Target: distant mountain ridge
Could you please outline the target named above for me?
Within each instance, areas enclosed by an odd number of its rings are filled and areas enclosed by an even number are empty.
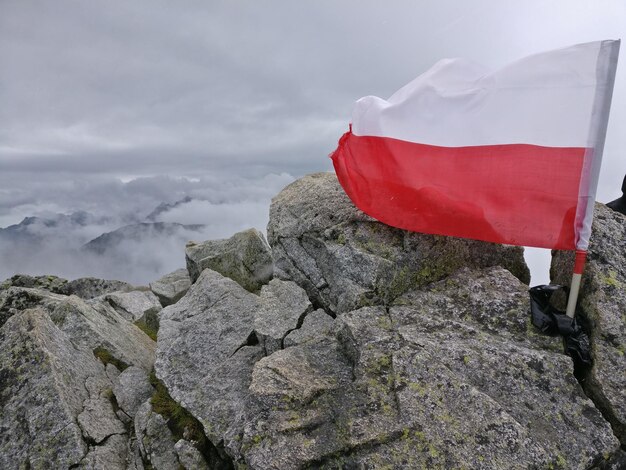
[[[194,200],[189,196],[187,196],[181,200],[177,201],[173,203],[162,203],[157,206],[151,213],[146,216],[145,220],[151,222],[156,222],[158,217],[162,214],[180,206],[188,203]]]
[[[184,238],[185,233],[190,231],[195,232],[201,232],[206,225],[198,224],[185,225],[177,223],[157,222],[152,223],[144,222],[142,223],[127,225],[110,232],[105,233],[90,241],[83,245],[82,249],[90,251],[99,254],[103,254],[110,250],[114,249],[122,243],[126,241],[142,242],[145,238],[160,238],[175,237]]]

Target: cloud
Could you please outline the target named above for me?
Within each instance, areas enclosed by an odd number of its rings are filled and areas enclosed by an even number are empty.
[[[0,280],[19,272],[33,274],[54,274],[69,278],[93,276],[144,284],[185,265],[184,250],[186,242],[229,237],[239,231],[252,227],[265,232],[269,216],[270,199],[294,179],[290,174],[268,174],[258,179],[211,176],[191,179],[161,176],[136,178],[124,183],[117,179],[105,177],[72,180],[51,178],[40,180],[40,184],[29,192],[30,198],[15,200],[16,205],[0,207],[0,219],[17,221],[28,215],[36,215],[43,218],[27,226],[20,238],[10,240],[0,234]],[[126,239],[101,255],[79,249],[82,245],[104,233],[110,232],[128,224],[142,222],[160,203],[174,203],[190,196],[190,201],[160,213],[154,221],[205,225],[201,230],[180,229],[170,233],[144,233],[139,240]],[[86,210],[90,215],[80,218],[80,223],[75,223],[68,217],[59,217],[58,212],[68,214]],[[54,219],[55,225],[44,223],[43,219]],[[11,181],[5,178],[4,183],[10,185]]]

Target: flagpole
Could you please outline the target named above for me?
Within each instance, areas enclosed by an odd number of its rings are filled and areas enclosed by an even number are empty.
[[[566,311],[566,315],[571,318],[574,318],[577,301],[579,293],[582,275],[586,261],[587,251],[580,250],[576,250],[575,261],[570,290]]]

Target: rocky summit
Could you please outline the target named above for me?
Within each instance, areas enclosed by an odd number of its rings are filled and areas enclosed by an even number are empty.
[[[267,239],[257,230],[246,230],[229,239],[187,244],[186,269],[173,272],[143,288],[103,279],[70,281],[50,276],[15,276],[0,285],[0,468],[5,469],[293,469],[618,469],[626,467],[626,361],[626,217],[598,204],[592,241],[577,314],[592,343],[593,366],[575,365],[563,351],[562,339],[541,334],[529,321],[528,274],[521,248],[407,232],[381,224],[354,208],[331,172],[306,176],[287,187],[272,200]],[[571,253],[553,253],[552,279],[566,285],[571,271]]]

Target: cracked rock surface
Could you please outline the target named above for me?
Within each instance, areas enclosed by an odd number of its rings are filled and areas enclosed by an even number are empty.
[[[116,418],[106,394],[112,385],[103,365],[88,349],[76,347],[68,334],[58,329],[44,309],[33,308],[12,316],[0,330],[0,405],[2,409],[0,416],[0,468],[68,468],[73,465],[79,465],[94,447],[115,434],[125,434],[125,428]]]
[[[132,433],[129,427],[130,418],[123,419],[113,390],[131,373],[119,370],[116,366],[141,371],[144,377],[153,364],[155,344],[137,327],[119,314],[102,298],[86,301],[74,295],[67,296],[45,290],[40,287],[7,287],[0,293],[0,311],[5,313],[5,321],[0,327],[0,469],[29,468],[35,469],[70,468],[111,469],[144,468],[140,465],[134,465],[129,442]],[[58,290],[54,282],[50,288]]]
[[[588,370],[583,371],[583,386],[612,424],[623,445],[626,445],[626,216],[612,210],[600,203],[596,203],[592,232],[587,261],[583,275],[577,313],[581,316],[590,334],[593,358],[593,366]],[[554,252],[551,269],[552,281],[559,284],[569,285],[574,260],[572,252]]]
[[[341,313],[365,306],[388,303],[409,289],[441,279],[462,267],[503,266],[524,282],[529,282],[529,271],[523,259],[522,248],[454,238],[419,234],[396,229],[377,222],[357,209],[351,202],[339,184],[334,173],[319,173],[303,177],[282,190],[272,201],[267,231],[275,262],[275,275],[282,279],[294,281],[304,288],[316,307],[324,306],[328,312]]]

